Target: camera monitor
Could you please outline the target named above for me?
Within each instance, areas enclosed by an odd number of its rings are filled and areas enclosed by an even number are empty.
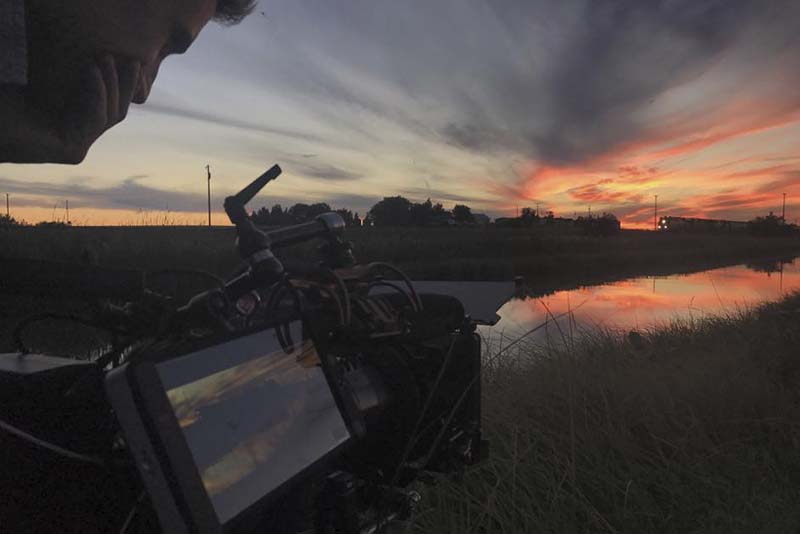
[[[166,532],[223,532],[241,515],[350,439],[351,433],[337,403],[312,340],[303,338],[301,321],[289,323],[289,338],[300,342],[280,343],[275,329],[265,330],[163,361],[126,364],[108,374],[106,388],[140,473],[163,528]]]

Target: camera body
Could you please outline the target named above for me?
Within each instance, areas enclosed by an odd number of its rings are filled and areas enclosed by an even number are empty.
[[[273,458],[263,454],[252,468],[253,477],[268,481],[270,465],[294,465],[292,473],[279,481],[264,482],[257,499],[236,504],[236,513],[217,513],[219,521],[209,520],[218,498],[209,491],[201,496],[196,488],[175,488],[169,476],[184,484],[198,472],[208,491],[207,462],[199,462],[177,475],[175,465],[183,462],[190,448],[196,460],[209,436],[227,432],[225,425],[209,426],[201,437],[187,437],[187,426],[174,424],[143,437],[134,435],[138,424],[125,421],[125,404],[115,400],[114,388],[107,388],[129,444],[135,451],[154,441],[154,451],[165,450],[164,442],[174,440],[180,426],[189,447],[163,454],[164,490],[177,494],[175,501],[194,502],[194,509],[187,512],[189,531],[206,532],[373,532],[409,518],[419,497],[414,488],[418,482],[431,480],[433,474],[456,474],[485,457],[487,448],[480,431],[480,339],[458,300],[444,295],[415,295],[385,281],[373,266],[355,266],[344,270],[307,272],[300,278],[288,278],[259,294],[245,295],[258,304],[230,303],[236,309],[248,309],[245,324],[234,334],[192,336],[160,342],[130,356],[131,361],[154,363],[156,367],[178,360],[195,359],[185,367],[208,367],[203,359],[216,358],[218,365],[203,372],[207,375],[233,372],[234,362],[252,361],[265,351],[261,348],[248,357],[247,339],[277,355],[270,367],[278,367],[277,360],[294,358],[309,373],[311,368],[321,371],[346,427],[347,438],[325,446],[326,434],[314,433],[315,419],[299,406],[317,405],[318,419],[329,421],[331,404],[318,395],[314,401],[304,401],[307,392],[322,385],[293,389],[293,399],[283,406],[275,395],[254,405],[253,398],[237,393],[239,409],[218,392],[204,394],[214,402],[199,400],[194,403],[235,406],[221,420],[237,428],[253,424],[236,419],[243,408],[255,412],[287,413],[319,447],[301,461],[290,454],[276,452]],[[168,408],[136,408],[148,429],[172,417]],[[262,447],[263,437],[244,436],[226,445],[221,457],[246,443],[250,449]],[[142,407],[164,393],[152,386],[153,379],[142,379],[132,387],[149,391]],[[185,380],[162,375],[163,389],[188,387]],[[292,382],[275,373],[265,380],[275,383]],[[268,421],[276,428],[288,422],[276,416]],[[138,460],[141,479],[148,478],[140,465],[154,461]],[[113,373],[128,373],[124,366]]]
[[[276,165],[236,195],[225,200],[225,209],[238,233],[237,246],[246,266],[237,276],[175,308],[168,297],[142,289],[139,302],[105,308],[93,324],[124,335],[97,361],[80,363],[27,354],[0,354],[0,401],[9,400],[0,442],[16,464],[0,474],[0,487],[14,488],[0,502],[0,523],[14,531],[252,533],[256,532],[348,534],[382,532],[408,519],[420,497],[414,488],[438,474],[453,475],[484,459],[489,450],[481,434],[481,345],[475,326],[456,297],[418,293],[402,272],[386,263],[356,264],[349,244],[341,239],[344,222],[333,212],[308,222],[267,232],[254,227],[243,206],[281,171]],[[285,265],[271,250],[316,238],[325,238],[322,261]]]

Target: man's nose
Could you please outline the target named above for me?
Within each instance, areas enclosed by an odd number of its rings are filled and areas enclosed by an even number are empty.
[[[139,80],[131,102],[138,104],[144,104],[148,98],[158,73],[160,66],[161,58],[156,58],[143,66],[140,72]]]

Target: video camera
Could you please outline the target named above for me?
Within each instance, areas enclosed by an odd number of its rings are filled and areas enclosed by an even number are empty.
[[[274,532],[363,533],[386,532],[407,522],[419,500],[417,483],[435,480],[435,474],[455,474],[485,458],[488,444],[481,437],[481,342],[458,299],[443,295],[419,294],[404,273],[387,263],[356,264],[351,244],[341,239],[345,224],[336,213],[326,213],[310,222],[265,232],[254,225],[244,206],[282,170],[276,165],[224,204],[237,233],[237,246],[246,266],[236,277],[196,296],[179,308],[164,296],[145,289],[137,301],[104,305],[91,323],[114,332],[117,342],[95,361],[87,362],[24,353],[0,355],[0,402],[11,408],[0,419],[0,436],[22,460],[0,487],[17,484],[50,468],[82,471],[57,489],[26,484],[0,508],[0,521],[9,525],[81,532],[98,531],[192,533]],[[281,262],[272,250],[314,239],[323,239],[319,261]]]

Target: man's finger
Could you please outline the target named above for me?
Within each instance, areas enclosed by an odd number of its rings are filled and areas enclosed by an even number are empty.
[[[119,82],[115,59],[110,54],[106,54],[99,60],[100,69],[102,73],[106,94],[106,117],[107,123],[106,128],[110,127],[118,121],[119,97]]]

